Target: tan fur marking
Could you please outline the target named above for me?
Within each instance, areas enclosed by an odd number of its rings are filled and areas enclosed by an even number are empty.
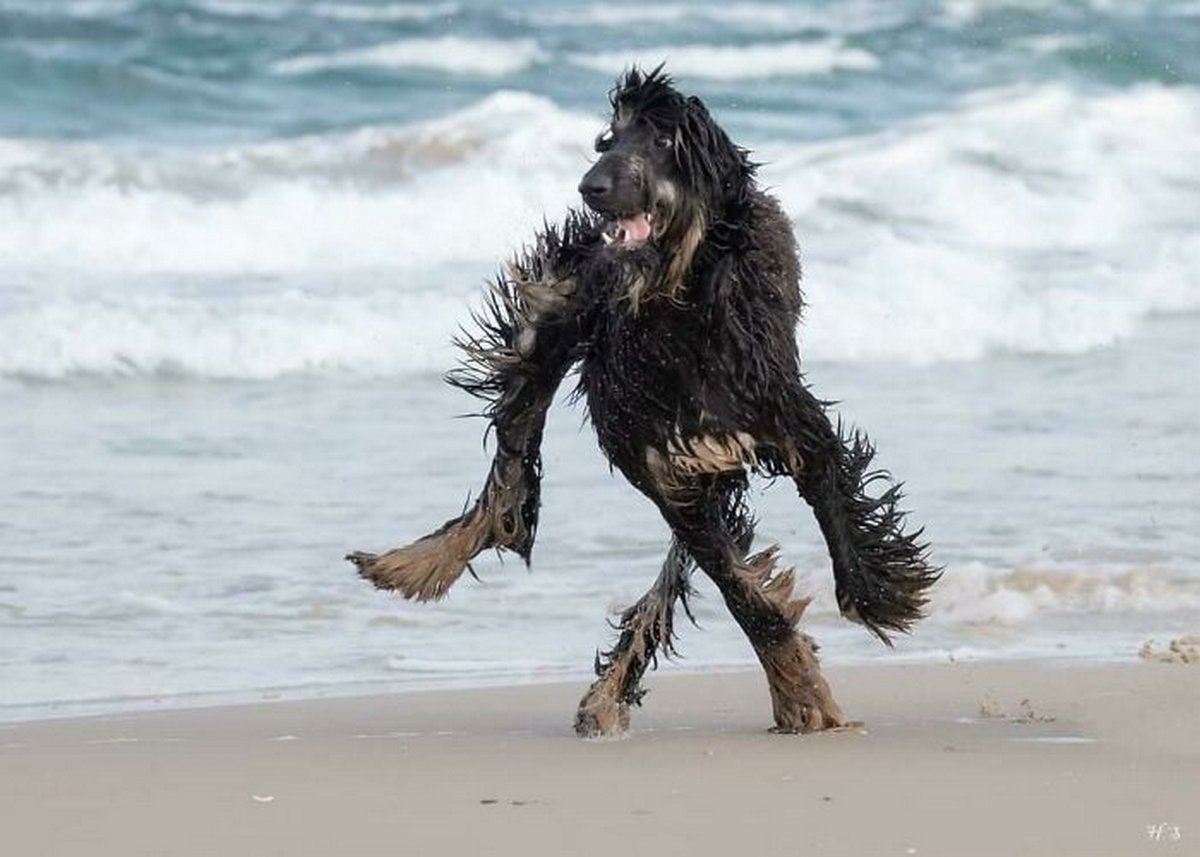
[[[807,634],[797,633],[780,645],[756,651],[768,679],[775,723],[772,731],[780,733],[807,733],[842,727],[848,725],[820,669],[816,643]]]
[[[705,214],[701,213],[694,217],[680,236],[672,241],[676,248],[669,261],[665,272],[658,278],[656,290],[672,301],[682,301],[684,284],[696,251],[702,242],[707,229],[707,220]],[[649,285],[644,278],[640,274],[628,288],[626,296],[630,303],[630,311],[637,316],[641,303],[647,296]]]
[[[516,288],[526,311],[522,314],[527,323],[532,325],[549,316],[562,314],[568,307],[570,296],[574,294],[577,284],[573,279],[533,279],[517,264],[516,260],[510,260],[506,265],[507,278]]]
[[[627,295],[633,314],[636,315],[647,290],[647,283],[646,279],[642,274],[638,273],[628,290]]]
[[[663,282],[663,291],[671,299],[679,301],[686,276],[691,266],[694,255],[703,240],[707,227],[706,216],[700,215],[694,218],[678,241],[678,246],[669,263]]]
[[[485,545],[493,523],[485,509],[477,508],[474,513],[443,532],[426,536],[404,547],[393,549],[381,555],[359,552],[349,555],[359,569],[359,574],[370,581],[378,588],[398,591],[406,599],[420,601],[440,600],[463,573],[468,563]]]
[[[767,676],[775,723],[772,731],[783,733],[805,733],[846,726],[846,721],[820,669],[816,643],[808,635],[794,631],[782,640],[755,645],[756,654]],[[793,598],[794,569],[776,570],[779,546],[772,546],[748,558],[734,570],[746,599],[765,601],[793,626],[797,624],[812,598]]]
[[[757,465],[756,440],[746,432],[739,432],[729,435],[706,435],[684,439],[676,438],[669,441],[666,456],[651,447],[646,453],[647,465],[663,484],[678,484],[681,477],[735,471]]]
[[[521,489],[520,460],[508,457],[494,465],[482,495],[474,506],[461,517],[448,522],[440,529],[406,546],[390,550],[380,555],[359,551],[347,556],[357,567],[360,576],[371,581],[376,588],[398,591],[405,599],[420,601],[441,600],[465,571],[470,560],[488,547],[509,547],[522,541],[526,535],[524,521],[519,513],[526,496]]]
[[[618,628],[623,632],[630,632],[631,639],[627,647],[619,648],[603,673],[590,687],[579,703],[575,724],[576,732],[584,737],[611,736],[627,730],[629,719],[629,704],[622,696],[630,669],[643,668],[659,646],[669,655],[673,650],[671,640],[673,632],[672,609],[674,596],[666,596],[656,587],[623,612]]]
[[[594,682],[579,704],[574,724],[577,735],[586,738],[611,737],[619,736],[628,730],[630,720],[629,705],[618,697],[630,663],[626,660],[615,666]]]

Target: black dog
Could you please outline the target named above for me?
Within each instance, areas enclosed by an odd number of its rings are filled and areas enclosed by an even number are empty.
[[[580,735],[611,734],[627,727],[629,707],[643,696],[639,681],[659,650],[672,654],[675,601],[687,608],[690,574],[696,564],[711,577],[756,652],[768,679],[777,731],[806,732],[843,725],[843,716],[821,674],[812,640],[795,629],[809,599],[792,597],[793,571],[776,569],[776,547],[750,555],[754,522],[745,500],[748,472],[791,478],[815,515],[831,555],[840,610],[884,640],[917,620],[940,570],[927,563],[919,532],[904,533],[899,491],[886,472],[869,470],[875,450],[861,433],[845,435],[803,383],[795,334],[802,305],[798,256],[791,225],[775,200],[757,188],[747,152],[733,144],[698,99],[681,96],[661,69],[646,73],[633,69],[611,93],[612,125],[595,141],[600,157],[578,187],[590,212],[571,212],[560,228],[547,227],[501,274],[478,321],[480,332],[459,342],[466,355],[464,367],[450,374],[449,382],[485,400],[498,447],[484,490],[472,508],[414,544],[380,555],[357,553],[348,556],[374,585],[416,600],[440,599],[482,549],[509,549],[529,561],[537,524],[543,424],[555,391],[571,367],[579,363],[579,387],[606,457],[661,510],[674,535],[656,584],[621,616],[619,641],[595,664],[598,678],[580,703],[575,726]]]

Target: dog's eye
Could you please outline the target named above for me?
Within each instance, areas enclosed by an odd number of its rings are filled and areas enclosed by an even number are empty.
[[[614,135],[611,129],[607,129],[599,135],[597,137],[594,144],[595,152],[602,153],[608,151],[612,147],[614,140]]]
[[[664,149],[671,148],[674,144],[674,140],[672,136],[665,134],[661,134],[655,138],[654,142],[656,147]]]

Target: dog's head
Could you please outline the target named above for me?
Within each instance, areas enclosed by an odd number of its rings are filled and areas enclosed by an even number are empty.
[[[606,218],[605,240],[611,248],[628,249],[654,243],[666,257],[674,257],[667,278],[680,281],[712,218],[720,218],[729,204],[743,195],[754,173],[746,151],[734,145],[698,98],[681,95],[660,66],[652,71],[629,70],[609,95],[612,111],[611,125],[596,139],[595,147],[600,156],[578,186],[586,205]]]

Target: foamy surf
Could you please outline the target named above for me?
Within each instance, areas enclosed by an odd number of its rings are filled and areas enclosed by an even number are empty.
[[[89,143],[0,140],[0,274],[20,291],[0,299],[0,374],[38,377],[176,371],[187,375],[260,378],[313,371],[386,375],[428,371],[431,361],[411,348],[364,349],[337,329],[369,329],[386,341],[443,341],[484,278],[542,222],[576,203],[574,187],[590,156],[589,143],[603,121],[525,93],[502,92],[439,120],[212,149],[129,148]],[[809,307],[804,346],[807,358],[928,363],[1006,353],[1081,353],[1123,340],[1147,314],[1200,307],[1200,237],[1194,232],[1194,188],[1200,170],[1188,147],[1200,134],[1200,94],[1152,85],[1099,97],[1057,85],[992,92],[881,134],[829,143],[765,144],[763,177],[795,220],[805,254]],[[431,314],[406,310],[433,290],[445,298]],[[200,359],[208,344],[227,356]],[[254,295],[237,296],[251,278]],[[254,352],[235,343],[256,340]]]
[[[1109,96],[1086,95],[1065,86],[1043,86],[989,93],[968,99],[955,110],[876,135],[824,145],[763,150],[770,165],[762,172],[795,220],[806,252],[810,309],[805,341],[810,355],[841,360],[959,360],[999,353],[1081,353],[1120,341],[1149,313],[1185,311],[1200,307],[1200,238],[1194,230],[1194,187],[1200,179],[1200,162],[1188,154],[1200,132],[1200,93],[1148,86]]]
[[[305,4],[305,8],[312,14],[337,20],[358,21],[397,21],[428,20],[453,16],[461,10],[459,3],[421,3],[401,2],[367,3],[337,2],[325,3]]]
[[[334,20],[358,22],[415,22],[447,17],[455,14],[462,8],[456,3],[379,2],[304,2],[300,0],[191,0],[186,5],[206,13],[234,19],[243,18],[281,19],[290,16],[312,16]]]
[[[271,67],[277,74],[296,75],[355,68],[396,69],[418,68],[463,75],[480,75],[490,77],[502,77],[526,68],[546,56],[533,39],[504,40],[472,39],[454,36],[432,38],[407,39],[366,47],[325,54],[301,55],[277,61]]]
[[[693,78],[729,81],[826,74],[840,70],[873,70],[879,66],[878,58],[866,50],[848,47],[839,41],[832,40],[821,42],[796,41],[742,46],[698,45],[678,45],[643,48],[636,51],[606,52],[569,55],[569,61],[582,67],[617,75],[622,69],[634,64],[649,68],[665,62],[674,74]]]
[[[888,27],[907,19],[911,14],[899,4],[843,4],[819,9],[804,5],[757,2],[715,3],[669,3],[639,4],[619,2],[588,4],[566,8],[547,7],[509,11],[515,19],[540,26],[625,28],[633,26],[716,25],[748,33],[798,32],[806,30],[846,34]]]
[[[497,262],[540,223],[544,212],[563,211],[575,198],[571,176],[583,162],[598,121],[556,108],[547,99],[502,91],[452,116],[408,126],[374,128],[245,146],[194,150],[145,150],[59,142],[0,141],[0,186],[10,189],[0,200],[0,268],[12,278],[37,280],[53,270],[103,277],[142,273],[257,275],[422,267],[465,261]],[[479,202],[464,209],[461,201],[472,196]]]
[[[267,380],[297,375],[337,375],[382,376],[441,372],[457,358],[448,344],[469,311],[470,300],[433,291],[397,293],[389,290],[339,298],[289,290],[256,297],[173,296],[126,299],[118,303],[99,298],[79,298],[44,303],[0,313],[0,364],[5,375],[24,378],[164,376],[216,379]]]
[[[1133,569],[1105,570],[1094,566],[1083,571],[1077,567],[1030,567],[1007,571],[995,571],[979,566],[962,565],[942,580],[934,591],[931,613],[933,622],[947,626],[970,625],[1023,626],[1063,615],[1120,617],[1153,614],[1188,614],[1200,610],[1200,579],[1147,564]]]
[[[49,4],[32,0],[4,0],[0,5],[0,11],[12,11],[30,15],[61,16],[78,19],[99,19],[118,16],[130,12],[138,6],[137,0],[68,0],[53,4]]]

